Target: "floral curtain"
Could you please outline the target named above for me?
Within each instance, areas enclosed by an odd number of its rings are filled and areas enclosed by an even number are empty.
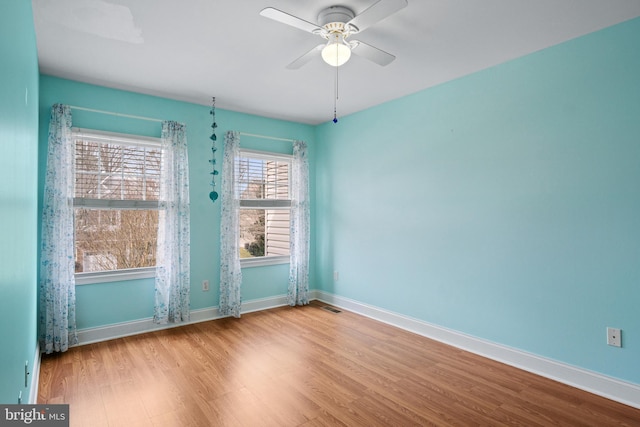
[[[240,317],[241,301],[241,289],[242,275],[239,257],[239,194],[235,187],[235,158],[239,156],[240,141],[238,132],[228,131],[225,136],[225,140],[221,182],[221,212],[220,245],[221,249],[220,274],[220,297],[219,308],[220,314]]]
[[[190,320],[190,222],[188,161],[186,131],[185,125],[172,121],[163,121],[162,126],[162,157],[159,212],[155,289],[154,322],[161,324],[186,321]]]
[[[71,135],[72,118],[71,109],[68,105],[54,104],[51,111],[49,128],[47,162],[43,203],[42,226],[42,248],[40,266],[39,293],[39,328],[40,348],[47,354],[66,351],[70,345],[77,344],[75,309],[75,285],[73,204],[74,145]]]
[[[291,189],[292,198],[290,224],[290,264],[289,283],[287,299],[290,306],[309,304],[308,296],[309,284],[309,262],[310,228],[309,185],[309,168],[306,143],[302,141],[293,141],[293,160],[292,164]]]

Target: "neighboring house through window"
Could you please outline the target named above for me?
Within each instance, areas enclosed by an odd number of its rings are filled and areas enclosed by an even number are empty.
[[[288,263],[290,259],[290,220],[291,204],[290,187],[291,165],[291,155],[268,153],[243,149],[235,160],[236,189],[240,200],[240,212],[239,255],[242,266]]]
[[[74,202],[74,241],[76,284],[88,283],[154,276],[156,261],[161,155],[160,139],[95,131],[74,129],[72,134],[75,147]]]

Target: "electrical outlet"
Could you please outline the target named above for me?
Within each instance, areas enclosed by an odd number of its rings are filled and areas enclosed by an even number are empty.
[[[621,347],[621,329],[615,328],[607,327],[607,344],[611,346],[620,347]]]
[[[209,281],[207,280],[203,280],[202,283],[202,291],[209,291]]]
[[[338,281],[339,279],[339,273],[338,271],[334,271],[333,275],[333,279],[334,281]]]

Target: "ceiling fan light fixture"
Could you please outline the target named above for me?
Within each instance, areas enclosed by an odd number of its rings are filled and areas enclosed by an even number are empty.
[[[348,61],[351,55],[351,47],[345,42],[343,34],[338,33],[332,33],[329,38],[326,46],[322,50],[321,55],[324,61],[331,66],[338,67],[342,65]]]

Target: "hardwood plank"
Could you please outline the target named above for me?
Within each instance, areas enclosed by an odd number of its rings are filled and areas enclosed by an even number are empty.
[[[273,418],[277,421],[278,425],[285,426],[298,426],[318,416],[321,407],[299,391],[293,387],[289,387],[285,378],[289,376],[291,381],[303,373],[298,372],[291,374],[284,374],[272,381],[267,382],[263,384],[254,384],[251,390],[256,397],[267,407],[269,408]]]
[[[49,401],[48,403],[64,403],[69,404],[70,412],[69,414],[71,426],[94,426],[98,427],[109,426],[107,412],[102,400],[102,396],[99,390],[92,390],[82,394],[76,395],[64,400],[64,402],[53,402]]]
[[[146,420],[150,422],[150,418],[145,408],[135,381],[131,380],[129,381],[119,382],[102,387],[100,391],[102,400],[107,416],[108,425],[125,425],[128,423],[141,423]],[[73,406],[81,406],[77,404]]]
[[[71,426],[335,426],[421,425],[452,426],[493,425],[640,426],[640,410],[561,384],[346,311],[335,314],[321,308],[324,304],[314,302],[306,307],[285,307],[244,315],[242,319],[222,319],[73,348],[63,354],[42,356],[38,402],[43,403],[70,403]]]
[[[244,387],[243,388],[226,394],[214,400],[212,404],[221,415],[221,420],[224,425],[246,426],[274,426],[278,425],[268,407],[262,402],[248,389]]]
[[[348,425],[322,410],[322,413],[316,417],[300,425],[306,427],[349,427]]]

